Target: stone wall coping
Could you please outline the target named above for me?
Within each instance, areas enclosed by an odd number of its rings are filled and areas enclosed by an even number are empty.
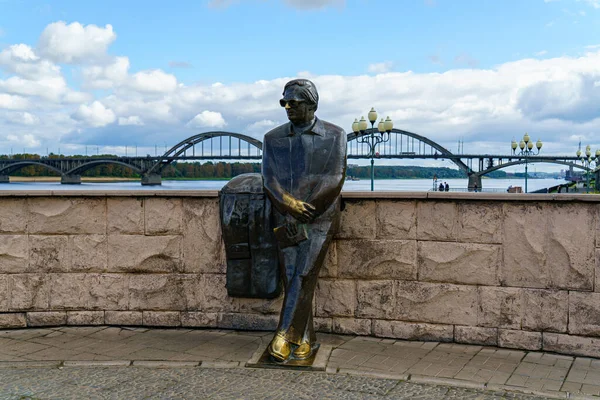
[[[213,198],[218,197],[219,190],[171,190],[149,189],[143,190],[0,190],[0,198],[5,197],[97,197],[188,197],[198,197]]]
[[[531,201],[570,202],[583,202],[600,203],[600,196],[585,194],[572,194],[568,193],[554,194],[541,194],[466,192],[419,192],[397,191],[343,191],[341,196],[345,199],[381,199],[422,200],[430,199],[435,200],[458,200],[481,201],[510,201],[527,202]],[[166,197],[170,198],[177,197],[187,197],[214,198],[218,197],[219,190],[175,190],[146,189],[142,190],[0,190],[0,198],[23,197]]]

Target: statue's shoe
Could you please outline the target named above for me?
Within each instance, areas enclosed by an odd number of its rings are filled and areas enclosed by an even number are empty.
[[[304,342],[298,346],[294,351],[293,354],[295,358],[300,359],[304,359],[309,358],[312,352],[312,348],[311,345],[307,342]]]
[[[268,350],[272,357],[281,362],[287,360],[290,356],[291,352],[291,348],[289,342],[282,335],[278,334],[273,338],[269,346]]]

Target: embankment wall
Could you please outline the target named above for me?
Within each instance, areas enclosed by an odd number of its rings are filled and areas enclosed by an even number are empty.
[[[544,195],[461,193],[344,193],[345,209],[342,215],[342,229],[330,249],[318,286],[315,304],[315,321],[320,331],[417,340],[450,341],[600,357],[600,195]],[[144,191],[122,192],[30,192],[0,191],[0,328],[106,324],[113,325],[263,329],[275,329],[282,300],[228,298],[225,286],[225,256],[220,234],[217,192]]]

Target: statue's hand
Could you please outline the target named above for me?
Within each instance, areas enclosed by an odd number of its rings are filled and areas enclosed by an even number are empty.
[[[308,203],[296,199],[292,207],[291,214],[294,218],[303,223],[307,223],[312,221],[315,216],[314,214],[316,210],[314,206]]]
[[[313,205],[294,198],[288,195],[284,196],[284,202],[288,210],[289,214],[297,220],[303,223],[311,222],[314,218],[316,209]]]

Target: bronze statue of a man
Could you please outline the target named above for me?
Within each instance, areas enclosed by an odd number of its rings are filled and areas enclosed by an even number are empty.
[[[265,135],[263,146],[262,173],[264,180],[264,188],[274,206],[275,234],[278,244],[281,271],[285,294],[277,331],[268,348],[269,354],[278,361],[285,361],[292,357],[296,359],[305,359],[311,356],[316,344],[316,337],[314,332],[312,303],[318,276],[330,243],[339,225],[341,199],[340,194],[345,178],[347,144],[344,129],[315,117],[319,98],[315,85],[307,79],[297,79],[286,83],[280,104],[286,111],[290,122],[273,129]]]

